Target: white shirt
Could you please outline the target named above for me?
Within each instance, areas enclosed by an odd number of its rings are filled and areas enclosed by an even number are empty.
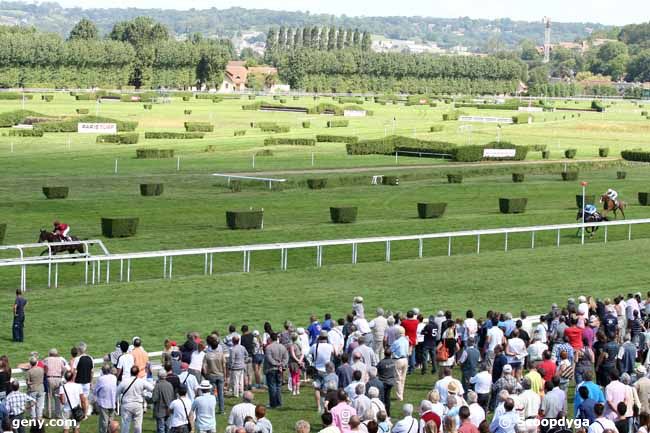
[[[477,403],[472,403],[474,404],[469,405],[470,415],[469,420],[474,426],[478,428],[479,424],[485,419],[485,412],[483,408]]]
[[[522,415],[524,418],[533,417],[537,417],[541,403],[541,398],[538,394],[533,391],[529,389],[524,391],[518,396],[521,403],[523,407],[523,411]]]
[[[639,309],[639,305],[636,299],[635,298],[631,298],[626,301],[626,308],[627,318],[628,320],[632,320],[634,319],[633,314],[634,311],[640,311]]]
[[[540,341],[536,341],[528,347],[528,352],[529,360],[538,361],[543,359],[543,352],[548,350],[548,346]]]
[[[497,326],[492,326],[487,332],[487,336],[491,338],[488,348],[489,351],[494,351],[494,348],[502,343],[504,335],[503,331]]]
[[[187,416],[191,412],[191,408],[192,404],[187,397],[183,397],[175,400],[171,403],[169,407],[171,414],[169,421],[170,428],[178,427],[189,423]]]
[[[134,358],[129,352],[120,356],[117,366],[118,369],[121,369],[122,373],[122,378],[121,382],[128,381],[131,379],[131,368],[134,364]]]
[[[378,340],[382,340],[384,336],[386,328],[388,327],[386,318],[382,316],[378,316],[369,323],[369,325],[372,330],[374,339]]]
[[[474,387],[476,394],[489,394],[491,390],[492,380],[492,375],[487,371],[482,371],[470,379],[470,383],[475,385]]]
[[[234,425],[239,427],[243,427],[244,423],[244,419],[248,416],[255,417],[255,405],[251,403],[246,402],[242,402],[234,406],[231,410],[228,420],[228,425]]]
[[[61,386],[59,390],[59,395],[64,395],[66,403],[63,408],[65,412],[71,412],[73,407],[74,408],[81,405],[81,395],[83,394],[83,390],[81,385],[73,382],[69,382]]]
[[[617,432],[614,422],[604,417],[600,417],[595,420],[588,428],[588,433],[602,433],[605,429],[610,429],[615,432]]]
[[[507,348],[507,352],[515,353],[515,356],[507,355],[510,362],[517,361],[522,361],[526,358],[527,354],[526,346],[523,340],[519,338],[512,338],[508,341]]]
[[[535,335],[532,337],[536,336],[539,337],[541,343],[547,343],[547,331],[546,326],[542,323],[540,323],[535,329]]]
[[[589,311],[589,305],[586,303],[580,303],[578,306],[578,313],[583,316],[588,317]]]
[[[363,335],[371,332],[371,330],[367,320],[364,318],[357,318],[353,322],[359,332]]]
[[[478,330],[478,326],[477,321],[473,318],[466,318],[464,322],[464,326],[467,331],[469,337],[474,337],[476,334]]]
[[[391,431],[393,433],[418,433],[419,428],[419,424],[417,420],[410,416],[406,416],[401,420],[394,425]]]
[[[341,328],[343,328],[338,326],[331,329],[328,333],[328,340],[330,344],[334,347],[335,351],[339,354],[343,352],[344,344],[344,339],[343,334]]]
[[[419,322],[416,328],[416,343],[420,343],[424,342],[424,336],[421,332],[424,328],[426,326],[423,322]]]
[[[192,403],[193,399],[194,401],[196,388],[198,387],[198,382],[195,376],[184,370],[179,376],[180,384],[186,387],[187,391],[187,397]]]
[[[325,367],[326,363],[331,361],[331,357],[334,350],[332,345],[328,343],[324,342],[319,342],[311,346],[310,353],[313,361],[314,367],[318,370],[322,372],[326,371]]]
[[[189,369],[196,370],[200,372],[202,370],[203,362],[205,356],[205,352],[203,352],[193,351],[191,357],[191,361],[189,365]]]
[[[458,395],[464,395],[464,390],[461,383],[456,379],[451,376],[447,376],[442,379],[436,382],[435,389],[439,391],[440,397],[440,401],[442,404],[446,404],[448,395],[448,386],[451,382],[455,382],[459,390]]]

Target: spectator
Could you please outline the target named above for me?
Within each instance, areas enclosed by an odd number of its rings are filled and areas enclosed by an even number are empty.
[[[395,361],[392,357],[391,349],[387,348],[384,352],[384,358],[378,363],[377,368],[378,378],[382,383],[383,387],[382,400],[386,408],[386,412],[390,417],[390,405],[391,391],[396,382],[396,376]]]
[[[266,418],[266,408],[262,405],[257,405],[255,409],[255,417],[257,420],[256,424],[258,433],[272,433],[273,429],[272,424],[268,418]]]
[[[202,373],[209,382],[212,388],[218,407],[218,413],[222,414],[224,411],[225,398],[224,400],[224,379],[227,374],[227,365],[225,354],[219,348],[219,341],[217,337],[213,335],[209,335],[206,340],[210,350],[206,352],[203,361]]]
[[[432,403],[428,400],[422,400],[419,409],[420,415],[419,428],[421,432],[424,429],[427,423],[431,422],[435,423],[437,429],[440,429],[442,421],[439,415],[433,411],[433,407]]]
[[[328,412],[324,412],[321,416],[321,422],[322,420],[323,428],[317,433],[341,433],[339,429],[335,426],[333,424],[333,419],[332,414]],[[267,432],[262,432],[265,433]]]
[[[470,383],[474,386],[474,390],[477,395],[477,402],[483,409],[485,412],[488,408],[488,405],[491,393],[492,383],[492,377],[491,373],[487,369],[487,365],[481,365],[481,371],[476,375],[470,379]]]
[[[170,414],[169,425],[172,433],[189,433],[191,427],[190,424],[190,418],[189,414],[191,409],[192,403],[187,396],[187,392],[184,386],[181,386],[178,391],[178,398],[171,402],[170,407]]]
[[[460,425],[458,429],[458,433],[479,433],[478,428],[471,422],[470,417],[470,409],[466,406],[462,406],[459,410]]]
[[[198,383],[195,376],[189,372],[189,364],[185,363],[181,363],[181,369],[182,371],[178,377],[180,383],[179,387],[185,387],[186,391],[187,398],[191,401],[195,399],[196,390],[199,384]]]
[[[68,420],[72,420],[72,410],[80,406],[85,414],[87,412],[88,401],[83,393],[82,387],[79,384],[72,382],[73,374],[70,370],[64,373],[65,384],[60,385],[59,392],[59,396],[63,410],[63,419]],[[75,426],[75,433],[78,433],[80,428],[81,422],[77,422]],[[64,426],[64,433],[69,432],[69,425],[67,422]],[[122,430],[127,433],[128,433],[128,430]]]
[[[58,350],[55,348],[51,348],[48,355],[43,361],[48,392],[47,393],[48,417],[51,418],[59,418],[61,415],[61,407],[60,398],[58,394],[63,376],[66,370],[67,362],[63,357],[59,356]]]
[[[254,417],[256,409],[255,405],[253,404],[254,394],[250,391],[244,391],[242,398],[242,402],[232,407],[228,420],[228,424],[240,427],[244,427],[245,418],[249,416]]]
[[[27,304],[27,300],[25,299],[21,290],[17,288],[16,293],[16,297],[13,306],[13,320],[12,331],[13,341],[22,343],[24,340],[24,332],[25,312],[25,308]]]
[[[91,384],[93,377],[93,358],[87,354],[87,344],[81,341],[77,347],[78,351],[78,355],[74,360],[72,367],[74,374],[73,381],[81,385],[85,397],[89,400]],[[89,416],[92,412],[92,408],[90,404],[88,408],[89,412],[85,415]]]
[[[12,426],[17,422],[19,426],[18,428],[14,428],[14,432],[19,433],[24,433],[24,426],[20,423],[24,418],[25,411],[31,407],[31,406],[36,404],[36,400],[30,396],[20,391],[20,384],[16,381],[11,382],[11,392],[8,394],[4,403]]]
[[[117,393],[120,404],[120,414],[122,418],[121,429],[121,433],[129,433],[131,424],[133,423],[134,429],[134,433],[141,433],[142,429],[143,409],[146,391],[152,392],[154,388],[154,384],[143,378],[138,378],[139,368],[135,365],[131,367],[128,381],[123,380],[117,388]]]
[[[119,383],[130,382],[131,376],[131,372],[135,362],[133,356],[128,352],[129,346],[127,341],[121,341],[120,344],[121,355],[118,357],[117,364],[117,378]]]
[[[352,417],[357,415],[356,410],[348,404],[347,394],[343,390],[339,389],[337,397],[338,403],[330,411],[333,418],[333,424],[343,433],[348,433],[351,431],[350,424],[350,420]]]
[[[148,354],[142,347],[142,340],[138,337],[134,337],[133,342],[133,350],[130,352],[134,360],[134,364],[139,368],[138,378],[146,378],[149,366],[149,358]]]
[[[504,403],[504,407],[505,411],[504,413],[494,417],[490,425],[489,430],[493,433],[497,432],[502,433],[515,433],[515,428],[519,421],[519,416],[514,409],[514,401],[509,397]]]
[[[43,415],[45,399],[44,376],[44,369],[38,366],[38,362],[37,358],[33,357],[29,361],[30,367],[26,374],[26,380],[28,388],[28,394],[35,402],[31,408],[31,418],[39,420],[42,419]]]
[[[615,425],[613,421],[604,416],[605,406],[601,403],[597,403],[594,407],[594,411],[596,418],[594,422],[590,425],[588,429],[588,433],[604,433],[607,431],[616,432],[617,430]]]
[[[372,331],[373,349],[377,360],[381,360],[384,356],[383,344],[386,330],[388,326],[388,322],[384,315],[384,310],[381,308],[377,308],[376,312],[377,316],[368,324]]]
[[[472,424],[478,428],[481,423],[486,419],[486,414],[485,410],[478,402],[478,397],[477,393],[473,391],[469,391],[467,394],[467,399],[468,407],[470,412],[469,419]]]
[[[419,425],[417,420],[412,416],[413,412],[413,406],[410,404],[404,404],[402,408],[403,418],[394,425],[392,429],[392,433],[417,433],[419,429]]]
[[[240,344],[240,339],[238,335],[234,335],[231,340],[232,346],[230,349],[229,366],[231,390],[232,395],[238,398],[244,393],[244,376],[246,369],[246,361],[248,357],[248,351]]]
[[[269,394],[269,404],[270,408],[276,408],[282,405],[281,391],[282,381],[282,375],[284,370],[288,364],[289,358],[288,352],[285,347],[278,343],[278,336],[274,333],[270,333],[270,343],[265,350],[264,371]]]
[[[295,427],[295,433],[310,433],[310,425],[307,421],[303,420],[300,420],[296,422]]]
[[[594,422],[596,418],[594,407],[598,402],[590,398],[589,393],[589,389],[585,386],[580,386],[578,389],[578,393],[581,398],[581,403],[574,409],[577,413],[576,418],[579,419],[586,420],[590,426]]]
[[[198,397],[191,403],[191,412],[194,414],[196,431],[200,433],[216,433],[216,422],[215,415],[216,401],[210,393],[211,389],[210,381],[206,380],[202,380],[197,390]]]
[[[97,380],[93,391],[95,404],[98,414],[98,429],[99,433],[106,433],[110,423],[113,419],[116,405],[117,383],[117,378],[112,372],[111,364],[103,364],[101,371],[101,375]]]

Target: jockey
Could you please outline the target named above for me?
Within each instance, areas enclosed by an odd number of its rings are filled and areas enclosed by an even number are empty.
[[[586,215],[592,216],[592,215],[596,214],[597,210],[596,206],[595,206],[591,204],[587,204],[584,209]]]
[[[618,195],[617,191],[614,190],[610,188],[610,189],[607,190],[606,194],[617,206],[618,204],[618,199],[617,201]]]
[[[57,220],[53,222],[54,228],[53,234],[57,235],[64,241],[71,241],[71,238],[69,236],[70,226],[64,223],[62,223]]]

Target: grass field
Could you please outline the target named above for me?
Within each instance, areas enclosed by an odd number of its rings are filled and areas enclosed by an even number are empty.
[[[0,136],[0,223],[8,223],[6,244],[35,242],[40,227],[48,227],[56,217],[70,224],[78,237],[104,240],[111,253],[306,240],[440,232],[456,230],[575,222],[578,182],[562,182],[559,175],[565,163],[575,167],[579,162],[562,160],[564,148],[578,148],[578,159],[597,159],[599,147],[608,147],[613,158],[623,149],[646,146],[650,122],[639,114],[643,109],[629,102],[618,102],[605,113],[537,113],[535,124],[503,126],[500,138],[518,144],[545,144],[558,163],[553,166],[476,164],[458,168],[448,161],[401,157],[396,164],[420,167],[397,171],[394,156],[347,156],[344,145],[320,143],[316,147],[270,146],[274,156],[252,158],[263,146],[265,134],[249,127],[250,121],[275,121],[293,126],[291,132],[281,136],[310,137],[324,133],[374,138],[393,133],[470,144],[470,133],[459,131],[460,123],[440,121],[445,108],[386,106],[365,102],[375,116],[351,120],[350,128],[326,129],[328,117],[244,111],[239,107],[249,100],[213,102],[196,100],[154,106],[149,113],[138,103],[91,104],[57,93],[53,102],[27,101],[25,108],[51,115],[72,115],[76,108],[87,108],[104,116],[140,122],[141,142],[136,145],[95,144],[95,137],[73,134],[47,134],[39,139]],[[291,251],[288,272],[280,272],[278,253],[253,253],[251,274],[240,274],[241,255],[217,256],[214,277],[202,277],[203,258],[174,259],[174,281],[162,280],[162,260],[135,261],[132,284],[82,286],[83,266],[61,266],[60,288],[46,290],[47,267],[28,269],[29,302],[25,345],[10,344],[10,315],[0,315],[1,339],[13,365],[26,359],[31,349],[44,353],[54,344],[64,352],[80,340],[87,341],[94,357],[110,351],[115,340],[140,335],[149,351],[156,351],[165,337],[179,338],[189,330],[208,331],[246,322],[259,328],[267,319],[277,327],[287,318],[306,325],[310,313],[342,315],[348,312],[353,295],[364,295],[369,312],[377,306],[404,311],[417,305],[427,313],[447,308],[459,314],[470,307],[482,314],[489,308],[540,313],[552,302],[585,293],[603,296],[646,289],[647,252],[650,245],[650,229],[638,225],[628,243],[626,227],[611,228],[606,246],[601,233],[581,247],[575,233],[563,232],[561,248],[555,248],[555,233],[537,234],[535,250],[529,250],[530,235],[510,236],[510,251],[504,254],[501,235],[481,238],[481,255],[475,255],[475,239],[454,240],[452,258],[447,257],[447,240],[424,242],[424,259],[417,259],[417,242],[393,243],[391,264],[384,263],[383,245],[360,246],[358,266],[350,266],[350,248],[325,248],[325,268],[315,270],[315,251]],[[650,189],[650,173],[645,165],[620,167],[621,163],[612,159],[582,164],[580,180],[589,181],[588,194],[598,194],[613,186],[628,203],[627,218],[650,218],[650,208],[637,205],[636,194]],[[280,172],[289,180],[284,188],[272,191],[245,182],[241,192],[233,193],[210,172]],[[185,120],[213,122],[217,129],[201,140],[143,140],[143,131],[180,131]],[[265,228],[260,231],[231,231],[226,228],[224,211],[253,207],[265,209]],[[139,216],[139,233],[132,239],[102,239],[99,222],[101,216]],[[280,431],[287,431],[299,417],[317,420],[307,391],[289,407],[270,416]],[[0,268],[0,303],[8,311],[18,279],[18,269]],[[174,148],[182,160],[179,172],[175,160],[135,160],[136,147]],[[347,226],[330,224],[328,207],[335,205],[359,206],[358,222]],[[416,206],[418,201],[448,202],[447,214],[439,220],[418,220]],[[498,212],[499,197],[528,197],[526,213],[506,216]],[[496,138],[496,125],[473,124],[471,143],[486,143]],[[140,197],[138,185],[144,181],[163,181],[166,190],[161,197]],[[71,194],[67,200],[46,200],[40,189],[44,186],[69,185]],[[419,376],[409,387],[409,401],[420,401],[433,381]],[[395,173],[401,178],[400,186],[370,186],[371,175]],[[310,177],[328,177],[329,187],[319,191],[308,190],[303,183]],[[445,173],[461,171],[466,175],[463,185],[447,185]],[[508,116],[514,113],[464,109],[469,114]],[[0,101],[0,112],[21,108],[21,102]],[[334,169],[376,167],[374,172],[340,173]],[[512,171],[526,172],[526,181],[517,185],[510,180]],[[314,105],[313,99],[303,98],[288,105]],[[434,123],[445,126],[443,132],[427,133]],[[627,180],[616,180],[616,170],[627,170]],[[234,129],[248,129],[245,137],[233,137]],[[314,175],[309,170],[331,168],[331,173]],[[311,129],[301,129],[302,120],[311,120]],[[539,152],[530,152],[528,160],[540,159]],[[183,116],[183,109],[192,109],[192,116]],[[120,169],[114,173],[116,158]]]

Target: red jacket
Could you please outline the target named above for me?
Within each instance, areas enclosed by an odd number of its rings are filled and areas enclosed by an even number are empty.
[[[403,319],[400,324],[405,330],[405,334],[409,340],[411,346],[416,346],[418,320],[416,319]]]
[[[58,230],[62,232],[69,228],[69,225],[62,223],[56,227],[56,230]]]

